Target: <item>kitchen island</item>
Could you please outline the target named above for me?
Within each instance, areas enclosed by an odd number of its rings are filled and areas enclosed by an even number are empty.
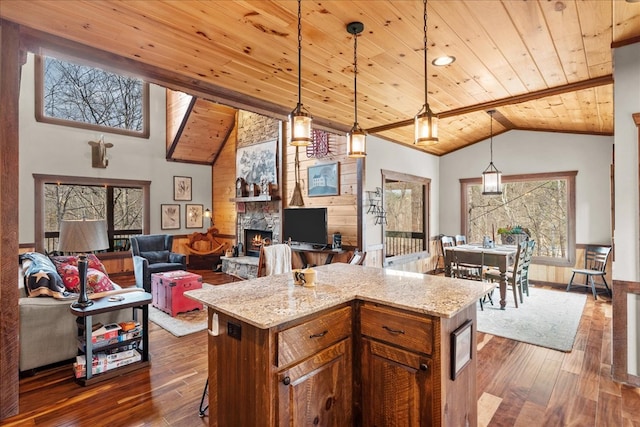
[[[460,426],[477,425],[476,367],[476,304],[478,299],[490,291],[494,284],[344,264],[331,264],[314,268],[317,272],[316,287],[308,288],[294,285],[291,274],[271,276],[199,290],[187,291],[186,295],[206,305],[208,309],[209,395],[209,424],[213,426],[246,425],[256,426],[299,425],[345,426],[352,425]]]

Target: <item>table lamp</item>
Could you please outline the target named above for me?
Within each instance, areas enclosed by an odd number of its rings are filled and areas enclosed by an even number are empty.
[[[76,308],[84,308],[89,306],[94,303],[87,297],[87,277],[88,263],[86,257],[86,253],[109,248],[109,244],[107,234],[106,220],[63,220],[60,224],[58,251],[69,253],[81,253],[78,257],[78,270],[80,282],[80,293],[77,301],[71,305]]]

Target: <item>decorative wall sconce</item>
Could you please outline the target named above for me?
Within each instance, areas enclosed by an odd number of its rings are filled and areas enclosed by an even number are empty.
[[[113,147],[113,143],[105,143],[102,135],[99,141],[89,141],[88,143],[92,148],[92,168],[106,168],[108,165],[107,149]]]

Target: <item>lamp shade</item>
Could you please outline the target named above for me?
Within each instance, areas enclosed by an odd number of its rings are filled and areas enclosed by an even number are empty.
[[[108,249],[109,245],[106,222],[105,220],[63,220],[60,224],[60,232],[59,237],[58,250],[62,252],[73,253],[80,253]]]
[[[502,194],[501,173],[491,162],[487,169],[483,172],[482,177],[482,195],[498,195]]]
[[[311,144],[312,140],[312,119],[310,115],[302,111],[300,104],[297,109],[292,112],[289,117],[289,121],[288,134],[290,131],[289,140],[290,145],[295,146],[307,146]]]
[[[347,135],[347,153],[348,157],[355,158],[360,158],[366,156],[366,133],[362,129],[355,125]]]

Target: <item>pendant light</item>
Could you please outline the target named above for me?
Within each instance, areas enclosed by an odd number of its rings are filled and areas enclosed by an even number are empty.
[[[301,99],[301,53],[302,47],[301,24],[301,0],[298,0],[298,86],[298,103],[294,110],[290,113],[288,130],[289,142],[291,146],[307,146],[311,144],[312,140],[312,118],[310,114],[304,110]]]
[[[354,124],[353,126],[347,135],[347,156],[354,158],[363,158],[366,154],[366,132],[359,126],[357,116],[357,39],[359,34],[363,31],[364,27],[363,23],[359,22],[352,22],[347,25],[347,31],[353,35],[354,43],[354,111]]]
[[[415,135],[414,144],[423,146],[438,143],[437,128],[438,117],[434,115],[429,106],[427,100],[428,89],[427,84],[427,4],[427,0],[423,0],[424,14],[424,36],[423,40],[424,48],[424,93],[425,101],[422,107],[415,117],[414,123]]]
[[[490,110],[486,112],[490,115],[490,163],[483,173],[482,176],[482,195],[502,195],[501,180],[501,172],[497,170],[492,161],[493,149],[493,132],[492,127],[494,110]]]

